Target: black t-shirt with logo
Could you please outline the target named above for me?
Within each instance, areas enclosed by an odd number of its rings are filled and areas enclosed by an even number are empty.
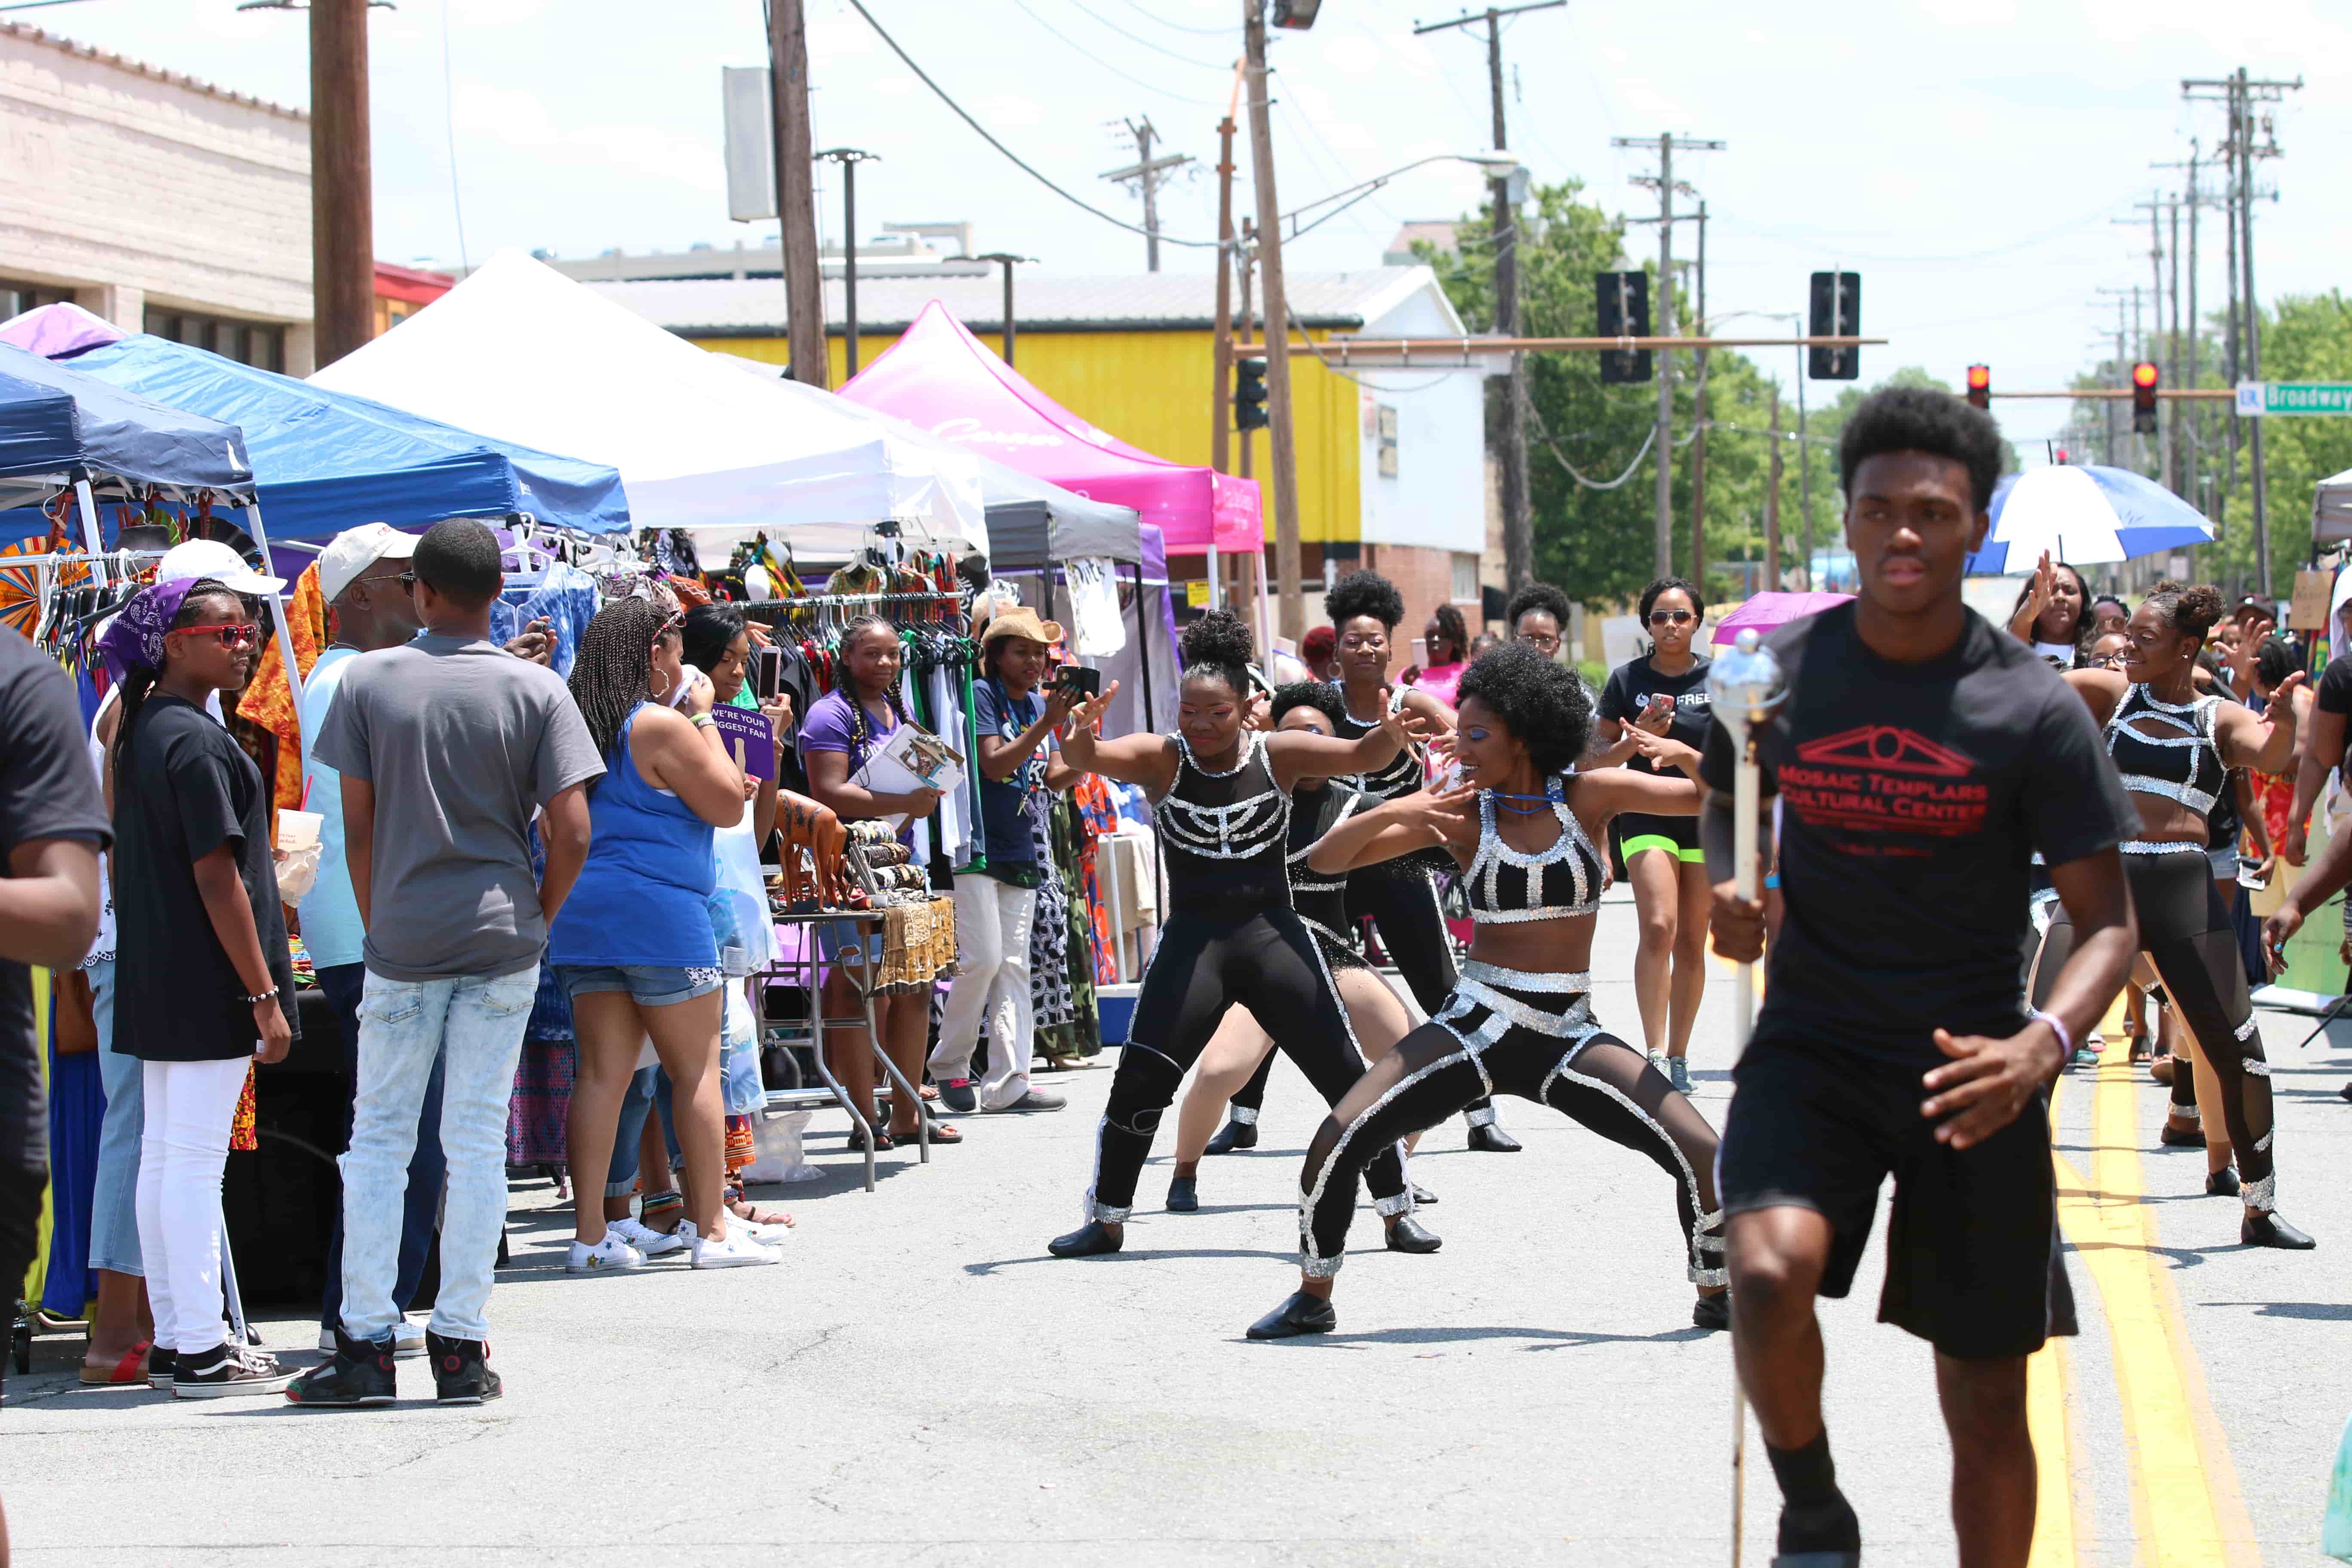
[[[1861,641],[1851,603],[1790,624],[1769,639],[1790,689],[1759,741],[1765,794],[1779,796],[1780,885],[1786,914],[1773,949],[1759,1028],[1795,1041],[1824,1037],[1867,1055],[1924,1066],[1942,1060],[1931,1033],[2008,1035],[2022,1025],[2018,958],[2028,925],[2028,863],[2035,851],[2058,867],[2137,837],[2139,823],[2083,700],[2032,650],[1969,611],[1960,641],[1944,658],[1914,666],[1883,660]],[[1719,721],[1710,730],[1701,772],[1711,790],[1732,790],[1737,750]]]
[[[1705,746],[1710,717],[1710,697],[1707,681],[1710,660],[1701,658],[1682,676],[1670,676],[1654,671],[1647,656],[1626,662],[1612,672],[1602,691],[1597,716],[1630,726],[1641,716],[1653,694],[1671,698],[1675,705],[1667,737],[1697,749]],[[1647,757],[1635,753],[1624,764],[1636,772],[1660,772]]]

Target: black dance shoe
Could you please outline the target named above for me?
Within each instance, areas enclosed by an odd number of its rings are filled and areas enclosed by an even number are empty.
[[[1776,1555],[1770,1560],[1774,1568],[1860,1568],[1859,1523],[1851,1507],[1842,1494],[1832,1493],[1828,1500],[1801,1509],[1784,1504],[1779,1523]]]
[[[1494,1122],[1470,1127],[1468,1133],[1468,1148],[1473,1151],[1496,1152],[1519,1152],[1524,1146]]]
[[[1692,1312],[1692,1323],[1697,1328],[1710,1331],[1727,1331],[1730,1327],[1729,1294],[1727,1290],[1696,1298]]]
[[[1399,1216],[1386,1226],[1386,1246],[1391,1250],[1414,1254],[1428,1254],[1439,1250],[1443,1244],[1442,1239],[1421,1226],[1409,1213]]]
[[[1204,1154],[1216,1155],[1256,1147],[1259,1139],[1256,1124],[1230,1120],[1203,1148]]]
[[[1165,1204],[1166,1209],[1171,1212],[1194,1212],[1199,1208],[1196,1177],[1180,1177],[1171,1178]]]
[[[2316,1244],[2315,1239],[2285,1221],[2274,1212],[2248,1211],[2242,1222],[2241,1239],[2243,1245],[2296,1250],[2315,1249]]]
[[[1120,1251],[1123,1246],[1123,1232],[1115,1232],[1102,1221],[1090,1221],[1076,1230],[1055,1238],[1048,1243],[1048,1251],[1055,1257],[1066,1258],[1111,1254]]]
[[[2205,1184],[2205,1194],[2213,1196],[2238,1196],[2242,1191],[2240,1180],[2234,1169],[2226,1166],[2217,1171],[2209,1172]]]
[[[1328,1300],[1299,1290],[1290,1296],[1276,1309],[1252,1324],[1245,1332],[1251,1340],[1275,1340],[1330,1331],[1336,1327],[1336,1311]]]
[[[2206,1135],[2200,1128],[2184,1129],[2177,1127],[2168,1119],[2160,1130],[2159,1142],[2163,1146],[2203,1149],[2207,1142]]]
[[[1437,1195],[1417,1183],[1412,1183],[1412,1188],[1416,1206],[1433,1205],[1439,1201]]]

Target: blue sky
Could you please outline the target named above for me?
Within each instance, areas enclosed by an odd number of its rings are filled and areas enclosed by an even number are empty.
[[[2132,205],[2179,174],[2148,168],[2221,140],[2219,109],[2182,103],[2179,80],[2234,68],[2306,81],[2276,112],[2282,157],[2262,171],[2280,197],[2258,210],[2258,283],[2264,297],[2338,286],[2352,237],[2336,169],[2352,148],[2352,13],[2311,0],[1802,0],[1784,5],[1578,0],[1506,24],[1511,144],[1540,180],[1579,175],[1603,205],[1641,215],[1654,199],[1626,183],[1649,162],[1608,142],[1667,131],[1730,143],[1676,166],[1708,199],[1711,311],[1800,310],[1809,271],[1840,263],[1864,275],[1864,330],[1896,340],[1864,360],[1871,374],[1919,363],[1957,382],[1971,359],[1991,363],[1998,387],[2059,386],[2113,337],[2116,308],[2095,291],[2148,279],[2147,221]],[[386,259],[446,258],[483,256],[499,246],[547,247],[567,256],[755,237],[726,218],[718,99],[719,68],[764,60],[758,0],[405,0],[373,14],[377,249]],[[1161,224],[1171,236],[1213,235],[1215,134],[1239,41],[1238,0],[867,0],[917,61],[1003,139],[1067,187],[1113,213],[1139,217],[1135,198],[1095,176],[1129,159],[1115,122],[1149,112],[1170,150],[1198,157],[1201,176],[1164,194]],[[861,221],[973,219],[982,247],[1018,249],[1067,273],[1140,270],[1144,242],[1067,205],[1002,159],[943,109],[842,0],[809,0],[818,144],[854,144],[882,154],[860,177]],[[1432,153],[1484,151],[1489,140],[1485,51],[1475,32],[1412,37],[1412,25],[1456,13],[1441,0],[1328,0],[1311,33],[1277,37],[1275,123],[1282,203],[1286,209]],[[232,0],[89,0],[12,17],[281,103],[307,102],[306,25],[300,13],[235,11]],[[1482,198],[1477,174],[1441,164],[1403,177],[1297,243],[1294,267],[1374,265],[1400,220],[1455,216]],[[1996,405],[2021,450],[2057,426],[2064,404]],[[2202,231],[2203,298],[2221,299],[2222,237],[2216,218]],[[1205,270],[1203,253],[1169,247],[1167,270]],[[819,221],[839,230],[830,191]]]

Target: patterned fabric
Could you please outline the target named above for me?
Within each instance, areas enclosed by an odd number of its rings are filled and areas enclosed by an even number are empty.
[[[1039,1035],[1066,1029],[1076,1015],[1069,965],[1068,893],[1056,867],[1050,820],[1045,813],[1033,809],[1026,813],[1040,873],[1031,929],[1030,968],[1034,1026]]]
[[[97,645],[113,679],[119,683],[132,668],[157,671],[163,668],[165,637],[193,584],[193,580],[175,580],[168,584],[152,584],[132,595],[101,634]]]
[[[1036,1049],[1049,1057],[1090,1056],[1101,1050],[1094,964],[1099,961],[1097,929],[1091,919],[1070,919],[1070,889],[1092,884],[1094,839],[1086,814],[1075,800],[1065,796],[1055,803],[1051,815],[1051,849],[1041,857],[1041,869],[1052,873],[1040,886],[1038,913],[1033,923],[1032,977],[1037,1010]],[[1067,1021],[1049,1028],[1039,984],[1049,977],[1067,991]],[[1053,887],[1060,907],[1051,917],[1066,928],[1061,943],[1050,948],[1040,946],[1040,931],[1049,919],[1046,887]],[[1086,782],[1100,792],[1100,779],[1091,777]]]
[[[754,1162],[756,1155],[751,1118],[748,1115],[728,1115],[725,1119],[725,1134],[724,1155],[726,1174],[730,1177]]]
[[[1070,795],[1077,817],[1076,836],[1079,840],[1074,866],[1064,868],[1070,886],[1082,888],[1087,913],[1086,928],[1094,980],[1101,984],[1116,984],[1118,973],[1108,910],[1097,875],[1097,838],[1117,831],[1119,820],[1116,803],[1100,775],[1088,774]]]
[[[238,716],[272,732],[278,740],[274,756],[273,802],[280,809],[299,809],[303,797],[303,766],[298,717],[278,637],[268,639],[256,671],[237,703]],[[307,679],[328,643],[327,611],[320,588],[318,565],[314,561],[296,580],[291,598],[285,606],[288,631],[299,670]]]
[[[228,1147],[231,1152],[252,1152],[257,1150],[257,1117],[255,1081],[255,1068],[250,1064],[235,1114]]]
[[[569,1036],[555,1039],[526,1039],[520,1057],[510,1099],[506,1160],[509,1166],[568,1163],[568,1114],[576,1072],[576,1049]]]

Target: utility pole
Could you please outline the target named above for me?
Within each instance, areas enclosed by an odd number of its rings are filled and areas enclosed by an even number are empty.
[[[1289,325],[1281,253],[1280,211],[1276,196],[1266,66],[1265,0],[1243,0],[1248,104],[1265,332],[1281,635],[1295,641],[1305,634],[1305,617],[1300,576],[1300,530],[1295,444],[1295,409],[1288,343]]]
[[[1706,456],[1708,429],[1707,384],[1708,353],[1703,349],[1696,352],[1696,375],[1692,455],[1692,580],[1704,594],[1706,587]],[[1706,204],[1702,199],[1697,210],[1698,237],[1695,268],[1696,287],[1696,310],[1695,335],[1705,336],[1707,331],[1706,272]]]
[[[1231,411],[1233,364],[1233,284],[1235,258],[1233,207],[1234,123],[1230,111],[1219,121],[1219,218],[1213,362],[1212,468],[1220,472],[1231,472]]]
[[[767,0],[775,177],[782,267],[785,289],[789,372],[793,379],[822,388],[829,386],[827,339],[815,213],[813,135],[808,98],[808,68],[803,0]]]
[[[373,337],[374,321],[372,188],[367,23],[368,0],[314,0],[310,8],[310,37],[315,365],[322,367],[360,348]]]
[[[1255,342],[1255,331],[1253,302],[1256,252],[1255,219],[1244,217],[1242,223],[1242,235],[1234,261],[1239,275],[1239,310],[1236,356]],[[1240,559],[1230,563],[1234,595],[1251,599],[1250,618],[1254,623],[1263,625],[1264,570],[1265,558],[1262,547],[1256,558],[1259,571],[1254,588],[1252,572]],[[1237,471],[1240,478],[1254,477],[1255,431],[1237,430],[1240,441]]]
[[[1100,178],[1117,183],[1139,184],[1146,233],[1148,271],[1157,273],[1160,269],[1160,232],[1156,199],[1160,176],[1192,161],[1189,155],[1180,154],[1153,158],[1151,149],[1159,135],[1147,115],[1141,121],[1125,120],[1120,122],[1127,133],[1136,141],[1139,157],[1134,164],[1103,174]]]
[[[1527,451],[1528,372],[1524,353],[1513,350],[1509,358],[1498,428],[1499,486],[1507,584],[1515,592],[1533,577],[1531,496]],[[1520,298],[1517,215],[1511,197],[1512,170],[1490,181],[1491,232],[1494,247],[1494,330],[1499,337],[1518,336]],[[1534,3],[1489,8],[1444,22],[1416,26],[1415,35],[1467,26],[1482,18],[1486,25],[1494,152],[1507,148],[1499,22],[1507,16],[1565,6],[1566,0],[1538,0]]]
[[[1805,591],[1812,590],[1811,570],[1814,546],[1813,515],[1811,507],[1810,466],[1810,446],[1807,419],[1805,350],[1796,350],[1796,381],[1799,412],[1799,447],[1801,479],[1801,500],[1803,507],[1801,539],[1804,554],[1801,584]],[[1797,321],[1803,323],[1804,316],[1798,315]],[[1777,404],[1777,383],[1774,396]]]
[[[1780,591],[1781,542],[1780,504],[1783,468],[1780,395],[1777,380],[1768,383],[1769,471],[1765,510],[1765,574],[1759,591]]]
[[[1001,251],[976,255],[961,254],[946,258],[950,262],[994,264],[1002,268],[1002,300],[1003,322],[1001,354],[1008,367],[1013,363],[1017,332],[1013,268],[1016,265],[1035,262],[1038,258]],[[853,329],[855,312],[851,311]]]
[[[1672,239],[1675,218],[1673,201],[1675,193],[1696,195],[1695,188],[1674,181],[1672,163],[1676,145],[1688,150],[1723,150],[1726,142],[1675,137],[1670,132],[1653,138],[1612,138],[1612,146],[1654,151],[1660,159],[1657,177],[1636,177],[1632,184],[1658,191],[1659,199],[1660,255],[1654,322],[1660,336],[1675,335],[1675,294]],[[1655,471],[1654,559],[1657,575],[1665,576],[1672,572],[1672,352],[1657,351],[1658,406],[1654,443]]]
[[[2159,221],[2168,204],[2161,195],[2134,205],[2148,213],[2152,275],[2151,312],[2156,330],[2142,341],[2141,356],[2150,359],[2158,358],[2153,339],[2166,336],[2165,248]],[[2178,489],[2173,469],[2172,422],[2159,422],[2157,477],[2158,483]],[[2173,296],[2174,321],[2168,341],[2172,349],[2164,358],[2165,385],[2177,385],[2178,301],[2177,289]],[[2175,208],[2175,226],[2177,240],[2177,212]]]
[[[845,232],[845,380],[856,376],[860,367],[859,319],[857,306],[857,242],[855,212],[855,170],[863,161],[879,161],[879,154],[845,147],[828,149],[814,154],[814,158],[836,163],[842,170]],[[1006,281],[1008,299],[1010,291],[1010,269],[1008,265]]]

